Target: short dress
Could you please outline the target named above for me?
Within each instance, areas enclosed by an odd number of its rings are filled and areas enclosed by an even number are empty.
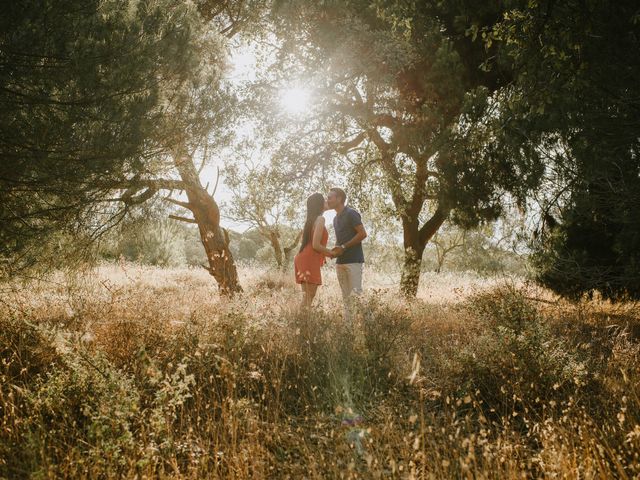
[[[312,244],[313,233],[312,237],[305,247],[294,257],[294,266],[296,282],[299,284],[306,283],[322,285],[321,268],[325,261],[325,255],[314,250]],[[329,235],[327,230],[324,226],[321,242],[322,247],[327,245]]]

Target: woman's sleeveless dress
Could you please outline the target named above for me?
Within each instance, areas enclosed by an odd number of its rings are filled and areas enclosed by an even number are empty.
[[[303,250],[296,255],[294,259],[294,265],[296,284],[308,283],[322,285],[321,271],[321,267],[325,262],[325,255],[313,249],[312,244],[313,232],[312,237]],[[321,242],[322,246],[326,246],[328,241],[328,231],[324,226]]]

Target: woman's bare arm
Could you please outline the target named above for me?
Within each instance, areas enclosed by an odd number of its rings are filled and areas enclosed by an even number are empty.
[[[321,243],[322,237],[325,224],[325,219],[321,214],[316,220],[314,224],[314,228],[312,242],[312,247],[314,250],[327,256],[332,256],[331,250],[325,247]]]

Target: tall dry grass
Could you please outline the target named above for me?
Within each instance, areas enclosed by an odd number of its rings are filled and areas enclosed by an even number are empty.
[[[393,277],[367,271],[368,292],[360,299],[353,326],[343,323],[336,285],[329,271],[316,308],[307,314],[298,310],[299,296],[289,277],[244,270],[246,294],[232,300],[220,300],[207,272],[122,266],[101,268],[96,274],[76,278],[59,275],[51,282],[6,288],[0,312],[0,477],[9,478],[523,478],[632,478],[640,476],[640,311],[632,304],[614,306],[598,301],[571,304],[555,301],[544,292],[510,279],[486,280],[468,276],[426,275],[417,301],[405,302],[392,287]]]

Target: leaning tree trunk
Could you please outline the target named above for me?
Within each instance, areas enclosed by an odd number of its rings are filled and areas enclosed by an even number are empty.
[[[221,294],[226,295],[232,295],[242,291],[233,257],[229,249],[229,238],[227,232],[220,227],[220,215],[219,208],[214,199],[201,184],[198,173],[191,158],[186,153],[176,157],[175,164],[184,185],[188,202],[173,202],[188,209],[193,213],[194,221],[198,226],[200,237],[208,259],[208,271],[217,281]]]

